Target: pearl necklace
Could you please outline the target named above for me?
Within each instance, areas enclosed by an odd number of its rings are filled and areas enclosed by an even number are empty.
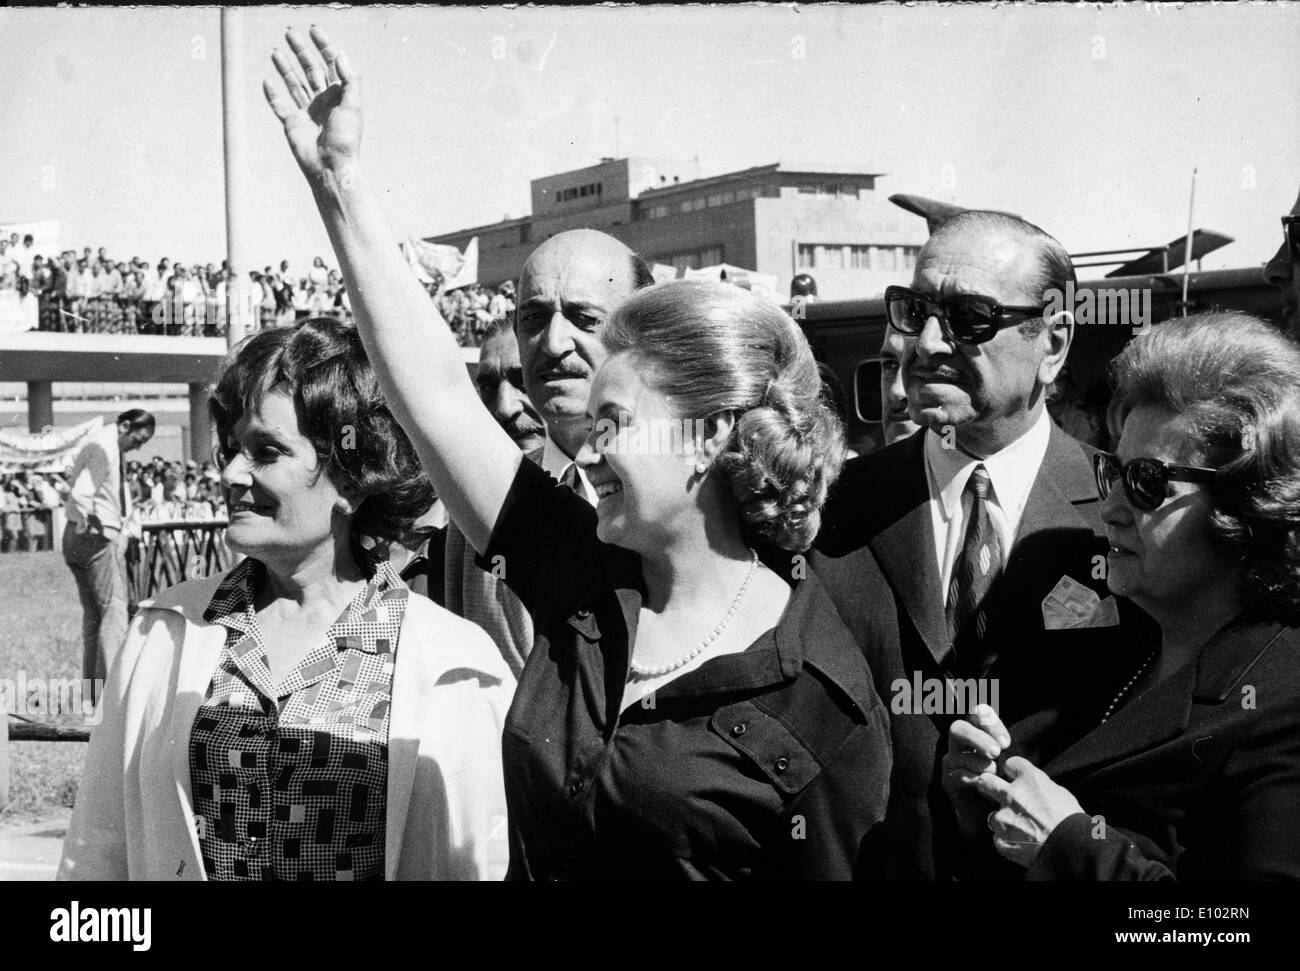
[[[1158,650],[1152,650],[1137,671],[1120,690],[1108,707],[1099,724],[1104,724],[1117,709],[1127,694],[1146,671],[1158,655]]]
[[[692,661],[710,646],[725,630],[737,611],[757,570],[758,558],[756,551],[751,549],[751,561],[748,573],[736,596],[721,620],[698,646],[687,654],[672,663],[658,667],[646,667],[638,664],[634,661],[629,661],[629,681],[633,678],[644,679],[656,677],[672,672]]]

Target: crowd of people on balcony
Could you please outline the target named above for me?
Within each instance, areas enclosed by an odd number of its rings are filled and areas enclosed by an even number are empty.
[[[33,330],[86,333],[224,336],[231,313],[242,321],[244,333],[293,324],[310,316],[334,316],[350,321],[351,304],[342,276],[318,256],[305,271],[295,271],[287,259],[249,272],[247,282],[238,287],[228,261],[187,264],[164,257],[154,266],[138,256],[125,261],[109,255],[105,247],[64,250],[54,257],[40,252],[31,235],[11,234],[0,241],[0,327],[20,331]],[[514,313],[514,283],[507,280],[499,289],[475,284],[440,293],[437,281],[427,287],[462,346],[477,346],[492,319]]]

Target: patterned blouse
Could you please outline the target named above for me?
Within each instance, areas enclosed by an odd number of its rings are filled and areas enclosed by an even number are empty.
[[[383,880],[385,824],[390,702],[395,657],[408,591],[388,563],[381,563],[372,579],[331,626],[322,642],[310,651],[278,687],[272,684],[264,642],[253,604],[254,582],[261,565],[245,559],[220,583],[203,618],[228,628],[226,641],[205,699],[198,711],[190,737],[191,784],[204,868],[210,880]]]

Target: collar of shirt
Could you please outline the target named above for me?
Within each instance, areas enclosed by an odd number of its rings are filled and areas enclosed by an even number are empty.
[[[573,460],[566,455],[551,437],[548,430],[546,435],[541,464],[543,469],[551,475],[558,481],[562,481],[564,475],[570,466],[575,464]],[[594,507],[598,500],[593,488],[581,466],[577,466],[577,474],[583,488],[583,492],[589,503]]]
[[[250,685],[262,693],[270,701],[306,687],[336,669],[335,655],[348,648],[369,653],[392,653],[393,646],[382,634],[393,617],[386,601],[405,598],[410,592],[390,564],[381,562],[367,585],[348,605],[327,631],[320,648],[308,652],[294,672],[279,686],[271,684],[264,648],[254,606],[254,584],[261,564],[246,558],[230,572],[217,587],[204,613],[204,621],[221,625],[244,635],[232,653],[232,659]]]
[[[1044,407],[1039,418],[1029,430],[997,453],[979,460],[956,448],[944,448],[938,435],[931,431],[926,432],[925,451],[927,472],[932,496],[937,496],[944,521],[950,521],[960,506],[967,482],[976,465],[983,464],[988,472],[993,489],[994,500],[1011,523],[1017,524],[1046,452],[1050,433],[1050,420]]]
[[[231,570],[216,588],[203,616],[205,622],[217,624],[248,632],[250,618],[255,618],[254,601],[254,587],[261,564],[256,560],[245,558]],[[404,587],[395,568],[387,560],[378,564],[375,572],[362,592],[350,602],[335,622],[335,626],[363,619],[366,612],[379,606],[378,602],[390,589]]]

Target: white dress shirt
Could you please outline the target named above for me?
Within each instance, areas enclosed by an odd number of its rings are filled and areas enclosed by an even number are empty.
[[[570,467],[577,464],[565,454],[547,432],[541,464],[543,469],[561,482]],[[597,505],[598,499],[595,492],[584,471],[581,467],[577,465],[577,473],[585,496],[593,507]]]
[[[110,423],[93,433],[78,453],[67,478],[72,486],[65,505],[68,522],[75,527],[77,533],[86,532],[89,517],[94,516],[100,521],[104,535],[114,537],[121,533],[130,515],[131,507],[129,490],[124,490],[121,478],[121,455],[118,442],[119,430],[115,423]]]
[[[961,551],[972,500],[965,492],[967,482],[976,465],[983,464],[991,480],[988,508],[990,521],[998,536],[1005,568],[1028,497],[1046,452],[1050,434],[1050,418],[1043,407],[1039,418],[1027,432],[995,454],[979,460],[955,447],[945,449],[942,437],[927,429],[925,436],[925,462],[935,543],[935,554],[941,580],[940,595],[946,598],[955,562]]]

